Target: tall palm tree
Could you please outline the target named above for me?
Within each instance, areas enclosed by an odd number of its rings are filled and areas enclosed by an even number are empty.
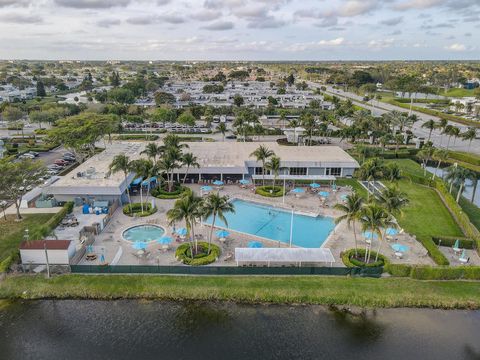
[[[169,133],[163,140],[165,148],[176,148],[180,149],[189,147],[188,144],[182,143],[181,142],[181,138],[179,137],[175,134]]]
[[[441,133],[444,134],[445,132],[445,130],[448,124],[448,120],[442,118],[438,120],[437,124],[437,128],[441,130]],[[440,147],[442,144],[442,137],[440,137]]]
[[[383,241],[383,236],[382,229],[384,228],[397,226],[393,219],[393,218],[384,207],[376,203],[370,203],[363,207],[363,209],[360,221],[362,224],[362,230],[365,231],[369,230],[373,234],[377,234],[379,239],[379,245],[375,259],[375,263],[378,259],[378,257]],[[365,261],[367,264],[370,260],[371,251],[366,251],[365,257]]]
[[[264,179],[265,171],[265,163],[267,159],[274,155],[274,152],[263,145],[260,145],[255,151],[250,154],[251,157],[255,157],[258,162],[259,160],[262,164],[262,184],[264,187],[265,183],[265,177]]]
[[[127,181],[128,176],[131,171],[131,162],[128,156],[121,154],[117,154],[113,159],[109,166],[109,170],[108,175],[111,173],[123,172],[124,176],[124,180],[126,187],[126,191],[128,200],[130,207],[131,212],[132,210],[131,203],[130,190],[129,185]]]
[[[172,191],[173,185],[173,171],[177,168],[179,167],[178,159],[167,152],[161,159],[157,162],[158,170],[166,172],[167,189],[170,193]]]
[[[422,161],[422,165],[424,170],[424,176],[426,176],[427,169],[426,168],[426,167],[428,163],[431,159],[435,151],[435,149],[431,146],[425,146],[417,155],[418,158]]]
[[[195,167],[199,168],[200,166],[200,164],[198,162],[198,158],[191,153],[187,153],[183,155],[182,160],[182,165],[187,167],[186,170],[182,183],[185,184],[185,183],[188,173],[190,167]]]
[[[170,224],[182,221],[185,221],[188,236],[190,239],[191,254],[193,260],[194,253],[198,252],[198,243],[195,237],[195,226],[198,220],[202,216],[203,204],[203,199],[192,192],[188,192],[179,199],[175,201],[173,208],[167,211],[167,218]]]
[[[308,135],[308,145],[311,146],[313,133],[317,130],[317,124],[312,114],[308,113],[304,113],[306,114],[302,114],[301,119],[300,117],[302,127],[304,128]]]
[[[371,158],[364,162],[361,166],[358,171],[359,178],[362,180],[367,181],[368,197],[370,193],[370,182],[382,177],[385,170],[382,161],[378,158]]]
[[[451,137],[454,136],[458,136],[459,130],[459,129],[452,125],[447,125],[444,129],[442,133],[448,136],[447,146],[446,149],[448,150],[450,145]]]
[[[470,150],[471,144],[474,139],[476,139],[477,134],[477,130],[474,128],[472,127],[468,129],[468,130],[461,134],[461,136],[465,141],[469,141],[468,151],[470,152]]]
[[[437,123],[433,120],[431,119],[423,123],[421,127],[429,130],[429,134],[428,139],[427,141],[430,142],[432,133],[437,127]]]
[[[458,127],[454,127],[451,129],[451,133],[454,138],[454,145],[455,147],[456,140],[460,135],[460,129]]]
[[[235,211],[234,205],[229,201],[229,197],[220,195],[214,192],[208,195],[204,200],[203,205],[203,218],[206,219],[212,216],[212,223],[209,235],[209,239],[208,254],[210,251],[210,247],[217,217],[228,227],[228,223],[225,217],[225,213],[234,213]]]
[[[388,181],[394,182],[400,180],[402,176],[402,173],[400,168],[397,163],[392,162],[387,164],[384,168],[384,174],[383,174]]]
[[[349,228],[352,223],[355,243],[355,257],[359,256],[358,255],[357,235],[356,230],[356,221],[359,221],[361,217],[364,199],[356,193],[347,196],[345,204],[335,204],[334,208],[345,213],[346,214],[342,215],[335,219],[335,223],[337,224],[346,219]]]
[[[222,132],[222,141],[225,141],[225,133],[227,132],[227,128],[226,124],[222,122],[218,125],[217,129],[221,134]]]
[[[453,165],[447,169],[447,175],[445,179],[450,182],[450,194],[454,185],[458,185],[459,189],[457,194],[456,201],[458,203],[463,192],[464,187],[466,179],[472,178],[472,171],[468,169],[458,166]]]
[[[294,132],[294,142],[295,140],[298,146],[297,132],[297,129],[300,125],[300,121],[296,119],[291,119],[288,124],[289,128],[293,128]]]
[[[396,186],[387,186],[382,192],[378,199],[379,203],[383,205],[388,212],[393,215],[402,215],[402,210],[409,202],[407,195],[403,192]]]
[[[435,172],[432,177],[432,180],[434,180],[437,173],[442,163],[446,161],[448,159],[449,155],[449,154],[448,150],[440,149],[436,149],[433,154],[433,159],[437,161],[438,161],[437,167]]]
[[[136,173],[136,175],[148,180],[147,189],[147,196],[145,201],[145,205],[147,206],[148,198],[150,191],[150,178],[157,174],[157,169],[155,165],[152,161],[153,160],[141,159],[133,160],[130,164],[130,169]],[[141,202],[140,200],[141,207],[141,211],[143,214],[144,210],[143,191],[143,186],[141,182],[140,187],[140,192]]]
[[[471,201],[473,204],[475,199],[477,187],[480,180],[480,174],[474,171],[471,171],[471,173],[469,179],[472,181],[473,185]]]
[[[273,155],[270,159],[265,165],[266,167],[273,175],[272,188],[275,192],[275,188],[276,180],[279,174],[280,166],[281,159],[277,156]]]
[[[161,155],[163,151],[163,147],[159,146],[155,143],[151,142],[152,143],[148,143],[145,148],[141,153],[142,154],[146,154],[148,158],[152,159],[154,163],[155,161],[156,163],[157,157]]]

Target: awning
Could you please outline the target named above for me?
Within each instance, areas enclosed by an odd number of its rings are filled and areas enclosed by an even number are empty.
[[[280,175],[275,178],[278,180],[300,180],[319,181],[323,180],[330,181],[335,181],[336,177],[332,175]],[[272,180],[274,179],[274,175],[251,175],[252,179],[257,179],[255,180],[261,179]]]
[[[329,248],[235,248],[235,260],[237,264],[241,262],[246,263],[262,262],[267,263],[328,263],[333,264],[335,260]]]

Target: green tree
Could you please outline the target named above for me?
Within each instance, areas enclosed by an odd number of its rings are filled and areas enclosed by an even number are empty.
[[[436,174],[440,168],[441,164],[446,161],[449,157],[449,153],[448,150],[440,149],[436,149],[433,154],[432,158],[438,162],[436,170],[432,177],[432,181],[433,179],[434,181]]]
[[[114,88],[107,93],[107,97],[109,100],[119,104],[133,104],[135,101],[135,96],[133,92],[131,90],[122,88]]]
[[[153,160],[153,162],[156,162],[157,158],[163,154],[163,147],[158,145],[153,142],[151,142],[147,144],[145,148],[141,153],[147,155],[148,158]]]
[[[434,154],[435,150],[432,146],[425,146],[417,155],[417,156],[422,162],[422,166],[424,170],[424,176],[426,176],[427,169],[426,168],[428,163],[432,158]]]
[[[335,219],[335,223],[337,224],[344,220],[346,220],[349,227],[352,225],[353,229],[355,245],[355,257],[358,257],[358,249],[356,227],[356,222],[360,220],[363,214],[363,210],[364,199],[356,193],[347,196],[344,204],[337,203],[334,207],[335,209],[343,212],[345,214],[340,216]]]
[[[422,128],[425,128],[429,130],[429,135],[427,141],[428,142],[430,142],[431,137],[433,130],[435,130],[437,127],[437,123],[433,120],[429,120],[422,124]]]
[[[363,207],[362,216],[361,214],[360,221],[362,224],[362,230],[365,231],[369,230],[373,234],[377,234],[379,239],[379,243],[376,256],[375,258],[375,262],[378,261],[378,258],[384,238],[382,230],[388,227],[394,227],[397,225],[393,220],[393,218],[384,207],[378,204],[373,202],[374,203],[369,203]],[[365,262],[369,264],[371,251],[366,251],[365,256]]]
[[[233,99],[234,103],[235,106],[240,107],[244,104],[244,98],[239,94],[235,94]]]
[[[119,86],[120,86],[120,77],[118,72],[117,71],[113,71],[110,77],[110,84],[115,88]]]
[[[46,173],[46,169],[41,161],[33,161],[29,159],[22,159],[21,161],[15,162],[0,162],[0,189],[0,198],[6,199],[14,201],[16,209],[16,215],[18,220],[22,219],[20,212],[20,206],[22,197],[29,189],[34,187],[41,183],[41,179]]]
[[[222,122],[223,123],[221,123],[217,126],[217,130],[221,133],[222,133],[222,141],[225,141],[225,133],[227,132],[227,128],[226,124]]]
[[[230,202],[228,196],[222,196],[217,193],[213,192],[208,195],[205,199],[203,203],[203,209],[202,214],[204,219],[209,219],[207,218],[212,217],[212,222],[209,234],[209,240],[208,253],[209,253],[216,221],[217,217],[219,219],[228,227],[228,223],[225,214],[228,213],[234,213],[235,211],[234,205]]]
[[[176,100],[174,95],[171,94],[166,92],[157,91],[154,96],[156,105],[159,107],[162,105],[169,104],[174,104]]]
[[[46,95],[45,87],[43,82],[39,80],[36,85],[36,91],[37,97],[45,97]]]
[[[476,128],[471,127],[463,133],[462,132],[461,136],[465,141],[469,141],[468,151],[470,152],[471,144],[474,139],[476,139],[477,135],[477,131]]]
[[[396,186],[387,186],[382,192],[378,198],[380,204],[384,206],[388,213],[395,216],[404,214],[402,209],[410,202],[405,192],[403,192]]]
[[[273,155],[270,159],[265,165],[266,169],[270,171],[273,175],[272,187],[274,191],[275,189],[276,180],[279,174],[281,160],[280,157]]]
[[[122,172],[124,176],[124,181],[126,189],[127,196],[128,202],[130,206],[130,210],[132,211],[130,191],[128,180],[128,176],[131,171],[131,162],[128,156],[121,154],[117,154],[113,159],[109,166],[109,172],[107,175],[109,176],[110,173]]]
[[[196,125],[195,124],[195,118],[190,111],[191,110],[186,110],[177,118],[177,122],[180,124],[192,126]]]
[[[194,167],[198,168],[201,166],[198,162],[198,158],[192,153],[185,153],[182,158],[181,163],[182,161],[182,166],[186,166],[186,170],[183,179],[182,183],[185,184],[188,173],[190,167]]]
[[[260,145],[257,149],[250,154],[251,157],[255,157],[257,161],[260,161],[262,165],[262,184],[264,187],[265,183],[265,177],[264,179],[265,173],[265,164],[268,158],[269,158],[275,155],[273,151],[269,150],[266,146],[262,145]]]

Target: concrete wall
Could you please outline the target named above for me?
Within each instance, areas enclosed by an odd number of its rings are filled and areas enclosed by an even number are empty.
[[[325,175],[325,168],[311,167],[312,168],[308,168],[308,175]]]
[[[355,170],[354,168],[343,168],[343,177],[353,176],[353,174]]]

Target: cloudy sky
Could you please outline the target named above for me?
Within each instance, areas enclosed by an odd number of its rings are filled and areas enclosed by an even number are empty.
[[[419,59],[480,59],[480,0],[86,0],[0,0],[0,59],[26,58],[31,59],[73,59],[204,60],[241,59],[252,60]]]

